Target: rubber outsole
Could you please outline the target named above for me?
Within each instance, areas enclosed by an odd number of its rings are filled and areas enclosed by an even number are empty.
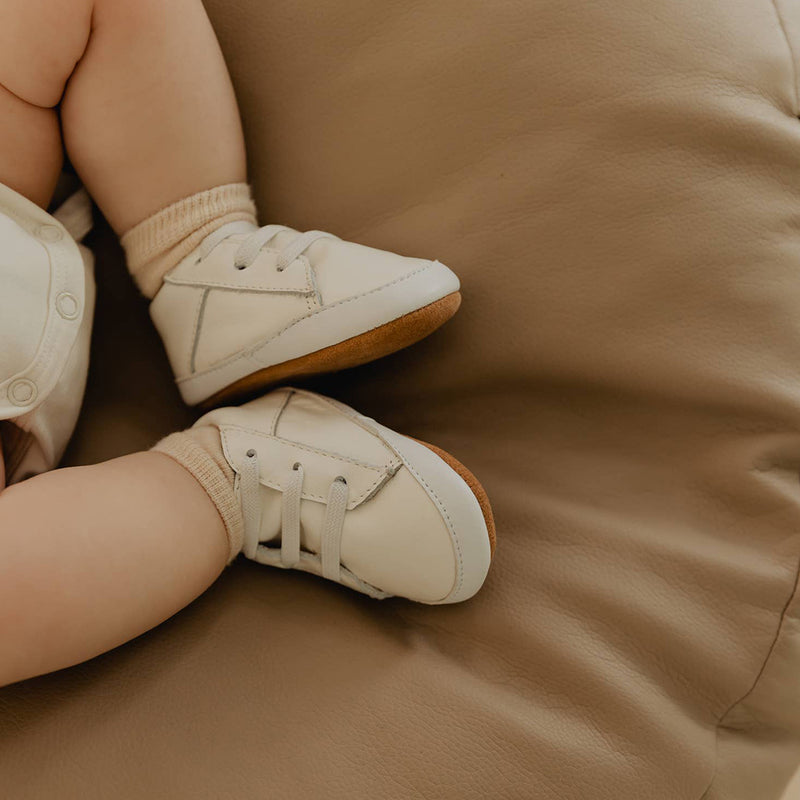
[[[197,404],[198,408],[205,411],[251,396],[277,384],[288,382],[295,378],[304,377],[333,372],[361,365],[401,350],[425,338],[455,315],[461,303],[461,294],[457,291],[419,309],[359,335],[322,349],[254,372],[238,380]]]

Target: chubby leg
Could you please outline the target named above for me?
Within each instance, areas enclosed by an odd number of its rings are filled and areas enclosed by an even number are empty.
[[[202,487],[183,467],[159,452],[133,454],[94,466],[61,469],[12,486],[0,492],[0,686],[83,661],[131,639],[165,620],[198,596],[219,575],[230,555],[223,519]]]
[[[0,181],[43,207],[48,204],[61,169],[63,149],[56,106],[63,92],[64,86],[87,42],[92,11],[83,4],[66,0],[0,0]]]
[[[70,158],[114,229],[121,234],[166,205],[212,187],[244,181],[246,173],[244,141],[235,96],[220,48],[200,0],[83,0],[94,8],[88,45],[67,85],[62,106],[64,138]]]
[[[407,259],[341,243],[315,231],[303,236],[275,225],[259,230],[248,185],[241,125],[230,78],[201,0],[0,0],[0,10],[15,23],[0,35],[0,80],[28,103],[46,108],[60,101],[62,129],[67,152],[91,194],[121,238],[130,271],[143,294],[154,301],[152,312],[186,402],[223,402],[296,377],[360,365],[408,346],[431,334],[458,310],[460,297],[457,275],[438,262]],[[180,292],[161,292],[165,275],[183,263],[204,263],[202,274],[180,275]],[[249,351],[259,341],[266,347],[254,357]],[[279,279],[263,277],[287,272]]]
[[[450,454],[388,430],[329,399],[300,390],[281,389],[242,406],[218,409],[202,417],[191,429],[166,437],[153,450],[93,466],[58,470],[15,485],[0,493],[0,685],[74,664],[131,639],[169,617],[201,593],[239,552],[262,564],[313,573],[373,597],[402,596],[419,602],[441,604],[465,601],[479,590],[489,569],[495,542],[494,523],[487,496],[475,477]]]
[[[115,230],[122,233],[170,203],[211,187],[244,181],[246,168],[242,131],[232,86],[218,45],[201,0],[0,0],[0,131],[0,180],[45,205],[60,165],[60,143],[55,108],[60,102],[64,141],[73,164]]]
[[[2,68],[0,68],[0,182],[8,186],[44,208],[51,198],[62,164],[62,145],[57,114],[53,109],[40,107],[20,98],[3,85]],[[5,31],[0,19],[0,39],[4,37]],[[0,43],[0,60],[3,60],[3,45]]]

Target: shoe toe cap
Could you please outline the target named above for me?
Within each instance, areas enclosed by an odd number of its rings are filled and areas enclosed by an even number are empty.
[[[323,305],[327,306],[347,301],[366,294],[396,287],[398,296],[414,292],[421,294],[418,308],[456,291],[460,288],[458,279],[453,272],[439,262],[407,257],[350,242],[323,239],[313,245],[308,254],[314,268],[316,283]]]
[[[493,524],[488,502],[482,504],[468,483],[451,464],[457,464],[453,458],[447,460],[425,445],[381,426],[381,433],[403,460],[403,467],[382,492],[396,492],[390,502],[388,494],[384,499],[397,509],[396,513],[387,515],[392,524],[403,526],[395,535],[394,553],[387,552],[388,558],[382,560],[388,573],[377,586],[382,589],[420,602],[439,604],[460,602],[474,595],[484,583],[492,558]],[[386,585],[387,578],[394,586]]]

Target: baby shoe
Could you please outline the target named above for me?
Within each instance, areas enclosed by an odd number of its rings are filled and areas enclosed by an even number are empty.
[[[166,276],[150,307],[151,316],[162,338],[182,396],[187,404],[211,407],[297,376],[333,371],[361,364],[401,349],[428,335],[454,315],[460,303],[459,281],[454,273],[440,262],[405,257],[342,240],[319,230],[302,233],[274,224],[259,229],[248,222],[232,222],[209,235]]]
[[[494,549],[495,531],[491,509],[484,489],[466,468],[446,452],[397,433],[340,403],[306,391],[283,388],[242,406],[217,409],[200,418],[191,430],[170,436],[155,448],[179,460],[187,451],[186,438],[209,444],[208,430],[218,429],[226,472],[230,466],[236,501],[241,504],[243,522],[242,551],[246,557],[262,564],[313,573],[378,599],[396,595],[427,604],[455,603],[473,596],[484,582]],[[233,556],[241,544],[233,545]]]

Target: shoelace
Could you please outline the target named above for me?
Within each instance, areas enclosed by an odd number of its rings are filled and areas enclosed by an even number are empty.
[[[319,558],[321,562],[323,576],[339,582],[341,562],[341,541],[350,490],[344,477],[339,476],[332,482],[329,492],[321,537]],[[281,521],[281,544],[280,551],[281,565],[288,568],[296,567],[300,560],[300,511],[304,478],[304,469],[300,463],[296,463],[282,496]],[[261,506],[258,457],[255,450],[249,449],[240,473],[240,488],[244,522],[244,540],[243,553],[252,559],[258,550],[261,519]]]
[[[265,226],[249,234],[236,251],[234,265],[236,269],[245,269],[250,266],[264,247],[279,233],[293,230],[285,226],[272,224]],[[276,267],[278,272],[282,272],[311,246],[315,242],[323,238],[337,238],[332,234],[321,231],[309,231],[298,235],[287,247],[280,251]],[[234,235],[248,232],[252,229],[245,223],[232,223],[223,226],[207,237],[200,246],[197,259],[198,263],[208,256],[213,249],[224,240]]]

